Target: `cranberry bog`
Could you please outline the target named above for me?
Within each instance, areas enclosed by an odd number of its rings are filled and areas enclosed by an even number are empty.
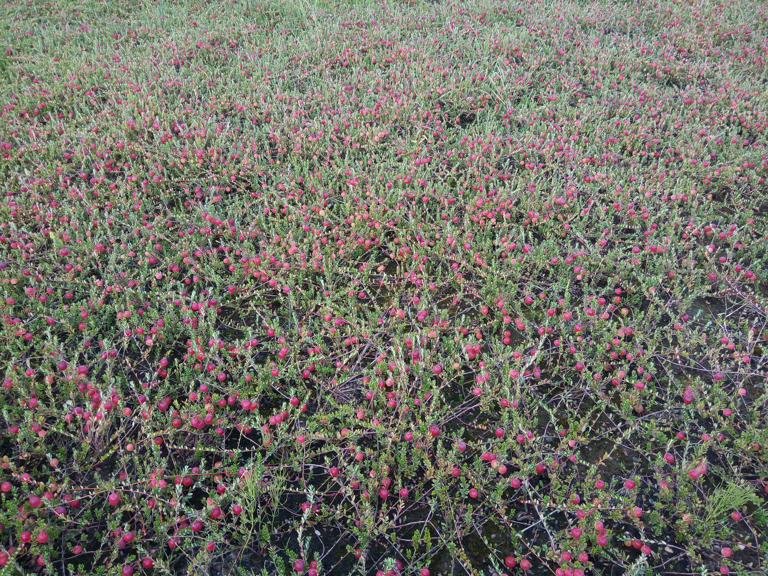
[[[563,2],[343,0],[173,2],[9,0],[0,10],[0,575],[490,575],[766,575],[768,568],[768,6],[758,1]]]

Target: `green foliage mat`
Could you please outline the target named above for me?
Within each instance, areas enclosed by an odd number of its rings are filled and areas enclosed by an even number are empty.
[[[768,573],[768,393],[768,11],[761,1],[564,2],[348,0],[173,2],[11,0],[0,9],[0,574],[349,574],[762,575]]]

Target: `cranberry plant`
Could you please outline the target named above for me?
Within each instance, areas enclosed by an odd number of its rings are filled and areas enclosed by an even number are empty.
[[[768,50],[768,11],[761,2],[553,2],[357,0],[128,2],[11,0],[0,7],[0,380],[0,574],[361,574],[556,574],[766,574],[768,563]]]

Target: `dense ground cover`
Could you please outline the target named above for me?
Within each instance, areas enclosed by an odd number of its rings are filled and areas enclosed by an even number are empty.
[[[768,12],[761,2],[376,2],[308,0],[301,2],[30,2],[7,2],[0,10],[0,281],[0,574],[558,574],[767,574],[768,560]]]

